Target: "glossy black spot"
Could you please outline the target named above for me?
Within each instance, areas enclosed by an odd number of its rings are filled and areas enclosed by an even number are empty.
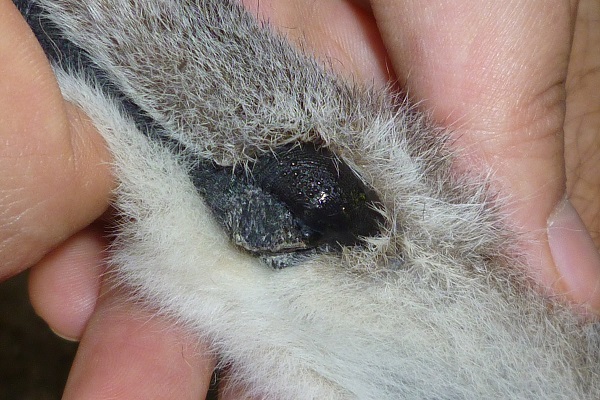
[[[319,148],[312,144],[303,144],[283,147],[272,154],[259,159],[252,170],[252,179],[265,191],[272,194],[286,205],[296,218],[298,223],[304,225],[304,231],[308,233],[305,239],[309,246],[317,246],[322,244],[335,245],[353,245],[358,243],[360,238],[376,235],[382,220],[381,215],[373,208],[379,201],[374,191],[367,187],[353,171],[330,151],[324,148]]]
[[[308,143],[299,145],[284,146],[262,155],[249,169],[221,167],[207,161],[199,161],[190,173],[196,187],[230,237],[233,243],[259,256],[278,268],[289,265],[295,254],[301,255],[316,251],[337,251],[342,247],[360,244],[361,238],[377,235],[382,221],[382,215],[374,209],[380,202],[375,192],[366,186],[350,168],[330,151]]]

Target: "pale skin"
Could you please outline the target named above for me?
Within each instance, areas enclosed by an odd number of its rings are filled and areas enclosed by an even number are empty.
[[[548,295],[565,296],[579,313],[600,314],[600,260],[596,248],[600,243],[600,30],[600,4],[597,0],[571,1],[526,0],[497,2],[446,0],[431,2],[383,1],[245,0],[244,5],[294,40],[301,41],[319,57],[326,57],[337,72],[365,84],[384,86],[389,79],[396,80],[423,109],[430,110],[437,123],[453,127],[454,146],[463,151],[456,167],[493,171],[496,186],[510,198],[510,220],[517,232],[528,239],[524,249],[529,273]],[[48,62],[10,0],[0,0],[0,265],[1,280],[31,267],[30,294],[34,307],[57,334],[82,341],[64,394],[65,399],[97,398],[144,399],[196,399],[206,392],[214,360],[179,328],[126,300],[124,294],[109,289],[103,278],[103,252],[107,244],[101,233],[114,183],[109,167],[110,157],[101,138],[83,114],[62,100]],[[562,200],[566,195],[582,219]],[[227,397],[236,398],[232,387]]]

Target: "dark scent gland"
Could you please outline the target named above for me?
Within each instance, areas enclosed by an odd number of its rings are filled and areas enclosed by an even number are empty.
[[[301,230],[305,233],[305,240],[310,247],[324,244],[348,246],[357,244],[361,237],[377,235],[382,218],[381,214],[373,208],[380,202],[374,191],[368,188],[356,174],[341,160],[330,151],[324,148],[318,148],[311,143],[293,146],[286,146],[279,149],[272,154],[260,158],[253,167],[251,175],[257,186],[270,193],[286,205],[290,211],[296,218]]]
[[[374,208],[380,205],[377,195],[342,161],[329,150],[310,144],[284,146],[260,157],[246,172],[241,168],[222,167],[208,161],[199,160],[190,170],[190,176],[199,193],[204,199],[235,245],[260,257],[277,269],[294,264],[295,255],[309,254],[315,251],[336,251],[342,246],[353,246],[360,243],[361,238],[377,235],[384,218]]]

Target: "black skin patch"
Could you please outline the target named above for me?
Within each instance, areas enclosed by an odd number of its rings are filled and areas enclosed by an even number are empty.
[[[362,238],[376,235],[379,231],[383,218],[376,208],[380,201],[374,191],[367,187],[347,165],[326,148],[320,148],[310,142],[280,147],[259,157],[256,162],[246,168],[217,167],[209,168],[202,163],[189,172],[196,187],[231,237],[234,243],[250,252],[266,257],[315,249],[326,251],[337,251],[343,246],[352,246],[360,244]]]
[[[270,193],[285,204],[303,227],[309,232],[304,240],[309,246],[328,245],[352,246],[359,243],[359,237],[376,236],[382,216],[374,209],[379,200],[374,191],[367,187],[347,165],[326,148],[319,148],[310,142],[298,145],[278,148],[274,153],[259,159],[251,172],[251,180],[265,191]]]
[[[329,150],[311,143],[300,143],[280,147],[258,156],[256,162],[247,168],[224,167],[207,160],[198,159],[191,151],[172,137],[119,89],[104,71],[96,66],[85,51],[63,37],[59,28],[45,18],[39,6],[29,0],[13,0],[28,22],[50,61],[71,70],[86,74],[95,80],[107,96],[121,103],[123,109],[135,122],[138,128],[151,140],[159,141],[166,147],[190,160],[189,175],[196,188],[235,245],[261,258],[273,267],[280,268],[293,265],[299,257],[317,252],[340,251],[341,247],[360,245],[362,238],[377,235],[384,218],[375,209],[380,203],[376,194],[341,160]]]

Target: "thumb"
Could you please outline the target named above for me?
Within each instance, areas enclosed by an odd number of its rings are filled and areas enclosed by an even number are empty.
[[[0,0],[0,144],[0,226],[0,280],[34,264],[50,250],[101,215],[107,206],[112,183],[109,166],[105,163],[109,158],[102,139],[89,122],[75,107],[64,103],[51,69],[40,47],[19,12],[9,0]]]
[[[596,284],[600,279],[600,258],[576,212],[567,201],[563,201],[565,186],[563,144],[564,100],[565,96],[564,81],[566,77],[575,8],[562,1],[535,0],[490,3],[448,0],[433,3],[397,2],[386,0],[372,0],[371,6],[398,77],[412,98],[432,111],[434,119],[444,125],[453,126],[454,143],[462,149],[457,168],[469,165],[481,170],[491,170],[502,194],[510,196],[506,212],[521,241],[529,276],[553,294],[565,294],[575,302],[600,312],[600,292],[596,292]]]

